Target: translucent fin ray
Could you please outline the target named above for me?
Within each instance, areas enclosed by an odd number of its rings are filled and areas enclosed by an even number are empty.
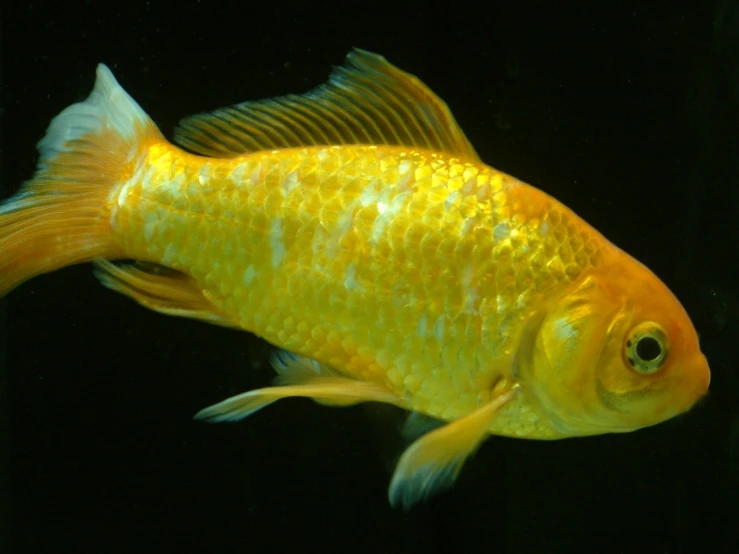
[[[12,197],[0,202],[0,297],[24,282],[38,275],[97,258],[120,258],[124,253],[114,240],[110,225],[110,200],[128,170],[142,154],[144,144],[162,140],[161,134],[148,116],[118,83],[109,69],[101,63],[97,68],[94,87],[86,99],[69,106],[52,119],[44,136],[37,144],[39,155],[35,175]]]
[[[348,54],[344,64],[334,69],[327,83],[303,95],[290,95],[239,104],[183,119],[175,132],[175,141],[184,147],[203,155],[218,157],[233,157],[256,151],[308,146],[354,144],[399,145],[444,152],[475,162],[478,157],[445,103],[417,78],[399,69],[378,55],[356,48]]]
[[[237,323],[232,321],[224,314],[220,313],[186,275],[154,264],[139,264],[116,265],[106,260],[96,260],[94,263],[96,276],[104,286],[131,298],[141,305],[154,311],[168,315],[196,319],[228,327],[239,327]]]
[[[389,500],[393,506],[401,505],[407,509],[419,502],[452,486],[456,479],[466,459],[474,453],[483,440],[499,408],[513,396],[514,392],[510,390],[497,395],[487,404],[475,411],[427,434],[412,444],[402,455],[395,470],[388,492]]]
[[[196,419],[214,422],[231,422],[243,419],[260,409],[282,398],[297,397],[305,397],[328,404],[342,406],[365,402],[381,402],[398,404],[400,399],[380,384],[338,377],[317,377],[303,379],[302,384],[271,387],[254,390],[232,397],[198,412]]]
[[[271,363],[279,375],[274,379],[278,386],[259,389],[238,395],[203,410],[196,414],[196,419],[218,422],[240,420],[279,399],[291,397],[303,397],[310,398],[319,403],[332,406],[346,406],[366,402],[379,402],[402,406],[402,400],[381,384],[353,379],[342,375],[339,371],[306,357],[283,350],[279,350],[272,356]]]
[[[402,427],[401,433],[405,441],[414,441],[427,433],[432,431],[446,424],[444,421],[414,411],[408,415]]]

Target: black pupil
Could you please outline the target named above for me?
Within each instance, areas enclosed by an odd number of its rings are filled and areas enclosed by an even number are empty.
[[[636,352],[639,357],[640,358],[645,361],[651,361],[657,358],[661,353],[661,348],[659,342],[655,339],[651,337],[643,337],[636,343]]]

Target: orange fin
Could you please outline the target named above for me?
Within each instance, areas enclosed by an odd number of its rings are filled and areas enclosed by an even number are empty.
[[[226,315],[219,312],[185,274],[153,264],[142,264],[119,266],[105,260],[94,261],[96,276],[104,286],[130,297],[144,307],[168,315],[198,319],[211,323],[229,327],[239,327],[238,323],[231,321]]]
[[[94,88],[86,100],[69,106],[52,120],[43,139],[38,143],[39,159],[36,174],[17,194],[0,205],[0,297],[34,276],[66,266],[99,258],[117,258],[125,254],[115,242],[110,225],[110,199],[112,191],[131,175],[144,140],[163,140],[157,128],[135,101],[121,88],[108,68],[102,64],[98,66]]]
[[[295,385],[310,381],[318,377],[346,378],[347,377],[329,366],[285,350],[278,350],[272,357],[271,364],[278,374],[274,381],[274,385]],[[314,397],[313,400],[318,403],[329,406],[349,406],[364,401],[350,397],[342,396],[333,398],[323,397]]]
[[[234,157],[255,151],[321,145],[364,144],[383,145],[399,145],[445,152],[470,161],[480,160],[445,103],[417,78],[399,69],[378,55],[355,48],[347,56],[345,63],[333,71],[327,83],[303,95],[292,95],[244,103],[219,109],[211,113],[192,116],[183,120],[175,132],[175,142],[200,154],[218,157]]]
[[[364,402],[380,402],[398,405],[402,405],[402,400],[385,387],[379,384],[345,377],[335,370],[313,360],[280,350],[273,358],[272,363],[279,375],[276,380],[283,385],[254,390],[232,397],[198,412],[196,419],[214,422],[231,422],[241,420],[277,400],[290,397],[306,397],[322,403],[337,406],[346,406]]]
[[[389,500],[394,507],[400,504],[407,509],[416,503],[448,488],[454,483],[466,459],[475,452],[486,436],[487,432],[499,409],[513,397],[515,391],[510,389],[496,395],[485,405],[470,414],[432,431],[416,441],[404,452],[398,463],[389,488]]]

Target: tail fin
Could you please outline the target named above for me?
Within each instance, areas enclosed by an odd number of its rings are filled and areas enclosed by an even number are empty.
[[[143,154],[146,140],[163,139],[156,126],[132,98],[125,92],[105,65],[97,66],[96,81],[92,92],[85,101],[71,105],[52,120],[43,139],[38,143],[39,159],[36,174],[15,196],[0,204],[0,297],[32,277],[70,265],[95,259],[123,257],[124,253],[115,241],[111,227],[111,210],[115,203],[115,193],[133,174]]]

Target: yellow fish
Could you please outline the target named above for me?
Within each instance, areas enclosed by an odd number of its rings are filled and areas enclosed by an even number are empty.
[[[708,390],[710,371],[690,318],[668,288],[649,270],[610,242],[553,197],[482,163],[445,104],[420,81],[373,54],[355,49],[324,85],[309,93],[240,104],[182,120],[172,145],[102,63],[91,96],[54,117],[38,147],[40,154],[36,176],[0,207],[0,296],[35,275],[92,260],[101,283],[156,311],[247,330],[280,347],[272,362],[278,374],[276,386],[250,391],[203,410],[195,417],[212,421],[236,421],[283,397],[308,397],[327,405],[342,406],[371,401],[388,403],[411,411],[410,431],[422,429],[425,416],[444,422],[412,443],[399,460],[389,488],[389,501],[407,507],[452,484],[463,464],[489,434],[544,440],[633,430],[656,424],[686,411]],[[113,265],[115,259],[139,260],[129,265]]]

